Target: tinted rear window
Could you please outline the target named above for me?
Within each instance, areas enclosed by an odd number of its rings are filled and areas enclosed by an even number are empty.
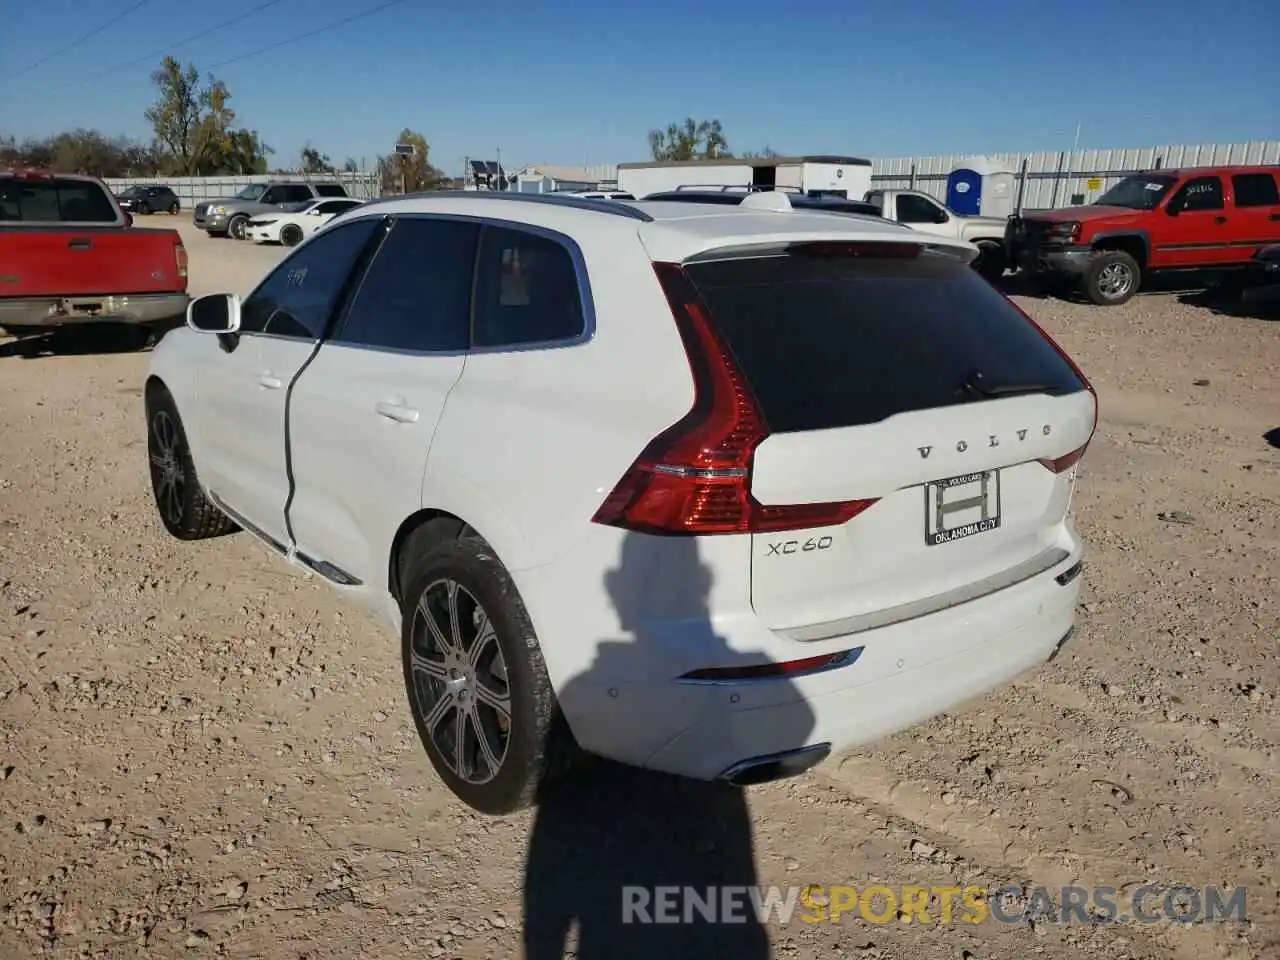
[[[91,181],[64,179],[29,179],[6,177],[0,179],[0,222],[43,222],[118,223],[118,215],[106,190]]]
[[[838,258],[779,255],[690,264],[688,272],[701,291],[774,431],[791,432],[875,423],[896,414],[979,400],[963,386],[976,370],[990,387],[1037,384],[1053,395],[1084,390],[1084,385],[1051,345],[1001,295],[964,263],[929,253],[917,259]]]
[[[315,185],[316,195],[324,197],[343,197],[348,196],[343,185],[337,184],[320,183]]]

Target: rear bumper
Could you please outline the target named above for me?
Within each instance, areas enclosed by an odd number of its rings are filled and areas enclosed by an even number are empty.
[[[185,293],[56,297],[50,298],[25,298],[0,301],[0,327],[15,329],[25,327],[48,327],[101,322],[129,323],[142,325],[165,321],[185,313],[190,297]]]
[[[600,609],[583,579],[553,565],[512,572],[542,641],[544,657],[564,715],[582,749],[628,764],[704,780],[738,776],[758,758],[783,769],[781,776],[918,723],[992,690],[1053,657],[1073,627],[1081,582],[1078,569],[1084,549],[1069,522],[1062,529],[1061,560],[1038,575],[968,602],[886,626],[815,641],[797,642],[768,629],[749,608],[722,607],[718,600],[734,588],[732,572],[705,556],[719,575],[701,584],[696,569],[661,559],[662,546],[634,549],[636,577],[610,569],[609,609]],[[686,677],[690,670],[784,662],[847,653],[839,666],[789,677],[697,680]],[[710,554],[732,550],[731,538],[706,538]],[[707,604],[699,612],[692,603],[700,593]],[[653,552],[653,565],[640,556]]]

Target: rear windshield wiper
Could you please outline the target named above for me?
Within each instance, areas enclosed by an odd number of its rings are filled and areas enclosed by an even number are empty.
[[[1010,383],[989,383],[980,371],[976,370],[969,374],[958,391],[961,395],[976,395],[986,398],[1001,398],[1041,393],[1053,395],[1060,392],[1060,387],[1056,384],[1036,382]]]

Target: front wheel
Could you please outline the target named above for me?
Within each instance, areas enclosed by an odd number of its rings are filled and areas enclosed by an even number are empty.
[[[477,811],[493,815],[510,813],[534,804],[549,771],[573,754],[557,722],[558,706],[528,614],[507,571],[481,538],[471,536],[445,542],[412,561],[401,601],[403,670],[411,712],[421,741],[436,772],[457,797]]]
[[[246,239],[247,227],[247,217],[240,215],[232,217],[228,225],[228,233],[233,239],[242,240]]]
[[[1128,302],[1138,292],[1141,276],[1141,270],[1136,260],[1128,253],[1118,250],[1099,251],[1091,258],[1083,279],[1084,292],[1094,304],[1114,306]]]
[[[992,241],[978,241],[976,244],[980,252],[973,265],[979,274],[993,284],[1000,280],[1004,275],[1006,267],[1006,261],[1005,252],[1002,244]]]
[[[294,224],[287,224],[281,230],[279,235],[280,241],[285,247],[292,247],[300,243],[303,238],[303,232],[301,228]]]
[[[139,215],[149,215],[151,211],[148,204],[144,202],[139,202],[135,211]]]
[[[155,505],[166,530],[177,539],[196,540],[220,536],[237,530],[236,525],[207,499],[199,483],[182,422],[171,395],[162,387],[148,389],[146,404],[148,425],[148,450],[151,481]]]

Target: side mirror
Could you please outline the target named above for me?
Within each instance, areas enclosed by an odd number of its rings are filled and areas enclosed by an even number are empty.
[[[935,222],[939,224],[944,224],[950,221],[950,215],[945,209],[938,208],[936,213]]]
[[[1166,208],[1167,215],[1175,217],[1179,215],[1181,208],[1180,204],[1176,201],[1169,204]]]
[[[189,303],[187,310],[187,325],[192,329],[201,333],[222,334],[233,333],[239,330],[241,315],[241,300],[237,294],[211,294],[196,298]]]

